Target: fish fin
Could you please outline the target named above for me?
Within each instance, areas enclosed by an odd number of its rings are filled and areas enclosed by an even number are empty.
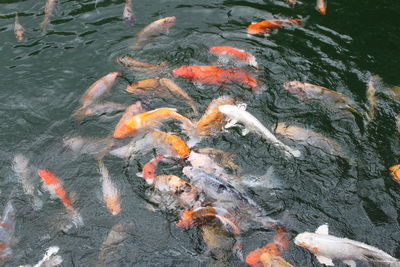
[[[250,131],[246,128],[243,128],[242,131],[242,136],[244,136],[248,134],[249,132]]]
[[[229,120],[224,127],[225,129],[230,128],[236,126],[237,120]]]
[[[324,224],[320,226],[316,229],[315,233],[318,234],[325,235],[329,235],[329,229],[328,224]]]
[[[351,267],[356,267],[356,262],[352,260],[345,260],[342,262],[350,266]]]
[[[136,175],[137,177],[144,178],[143,173],[141,172],[137,172]]]
[[[247,104],[245,103],[241,103],[237,104],[238,109],[244,111],[246,110],[247,106]]]
[[[316,257],[318,261],[322,264],[324,264],[328,266],[334,266],[333,261],[332,263],[332,259],[329,258],[324,256],[318,255]]]

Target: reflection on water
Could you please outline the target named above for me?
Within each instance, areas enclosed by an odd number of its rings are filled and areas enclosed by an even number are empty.
[[[40,31],[45,1],[1,1],[0,7],[0,60],[1,64],[0,117],[0,156],[1,210],[5,207],[10,192],[16,190],[14,204],[17,211],[15,236],[18,241],[6,266],[38,263],[49,246],[59,246],[64,266],[94,266],[102,256],[113,264],[106,266],[182,266],[219,265],[217,261],[208,255],[200,229],[183,230],[174,226],[178,219],[176,214],[149,208],[145,182],[135,176],[153,156],[150,152],[139,155],[129,164],[118,158],[106,156],[103,161],[121,192],[121,215],[111,216],[103,205],[100,178],[94,157],[68,150],[63,143],[64,139],[78,136],[102,138],[112,134],[121,114],[92,116],[79,121],[70,116],[80,107],[79,99],[86,89],[99,78],[113,71],[122,71],[125,78],[119,80],[106,100],[129,106],[139,98],[124,91],[129,82],[151,78],[148,74],[126,70],[115,61],[117,57],[128,56],[154,64],[168,61],[169,71],[183,65],[203,65],[218,64],[218,58],[207,51],[209,47],[229,45],[243,49],[255,56],[260,69],[253,73],[267,89],[257,97],[247,89],[237,86],[223,87],[193,84],[182,79],[175,79],[176,83],[187,91],[197,104],[201,115],[212,100],[222,95],[230,95],[248,104],[248,111],[271,130],[283,123],[314,131],[341,148],[341,157],[305,143],[282,139],[286,144],[302,150],[302,158],[288,160],[253,133],[242,137],[240,130],[231,130],[215,137],[205,138],[196,147],[211,147],[239,155],[234,160],[243,174],[264,176],[272,165],[274,172],[273,186],[252,188],[246,192],[273,217],[285,223],[291,236],[304,231],[312,231],[324,223],[329,223],[332,234],[357,240],[379,247],[395,257],[400,258],[399,185],[392,180],[388,168],[399,163],[399,133],[397,120],[400,108],[394,87],[399,85],[398,67],[400,31],[396,23],[400,10],[399,4],[392,1],[330,2],[325,17],[315,11],[315,1],[297,1],[295,8],[289,8],[285,1],[218,1],[212,4],[197,0],[188,2],[175,1],[132,1],[136,21],[134,26],[124,23],[122,18],[125,1],[58,1],[45,31]],[[37,185],[34,196],[44,202],[41,210],[32,205],[12,167],[14,157],[20,154],[27,158],[30,170],[50,169],[61,177],[65,188],[86,225],[61,232],[59,226],[65,219],[62,204]],[[284,89],[283,84],[293,79],[323,86],[345,95],[360,115],[350,116],[314,102],[300,101]],[[176,22],[167,35],[162,35],[141,49],[131,50],[133,36],[150,22],[168,16],[176,16]],[[303,26],[279,28],[267,36],[246,34],[249,23],[269,19],[286,19],[302,18]],[[314,256],[291,244],[282,257],[296,266],[319,266]],[[243,234],[244,254],[272,240],[272,232],[254,229]],[[163,107],[176,107],[181,114],[188,116],[193,114],[192,108],[177,99],[141,98],[148,109]],[[369,106],[366,93],[369,78],[378,74],[384,82],[376,88],[376,118],[368,121]],[[100,253],[110,238],[110,229],[130,228],[118,237],[124,241],[107,255]],[[14,20],[16,11],[25,30],[25,41],[17,42],[14,35]],[[162,164],[158,167],[163,174],[181,175],[181,165]],[[224,264],[228,266],[241,264],[230,256]],[[176,125],[167,129],[172,132],[180,131]]]

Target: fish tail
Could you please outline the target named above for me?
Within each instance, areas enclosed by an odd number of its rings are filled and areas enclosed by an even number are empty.
[[[240,261],[244,262],[243,249],[243,244],[240,236],[236,236],[234,245],[232,249],[233,253]]]

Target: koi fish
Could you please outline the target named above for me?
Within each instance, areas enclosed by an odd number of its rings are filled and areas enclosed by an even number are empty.
[[[282,266],[292,266],[281,258],[276,258],[277,256],[281,256],[286,249],[287,249],[289,245],[289,241],[288,237],[286,233],[286,228],[281,227],[276,230],[273,242],[268,243],[263,247],[250,252],[246,258],[246,263],[252,266],[272,266],[266,264],[270,264],[273,259],[279,262],[287,263]]]
[[[294,7],[296,4],[297,0],[287,0],[288,5],[292,8],[294,8]]]
[[[400,164],[396,164],[398,165],[395,165],[389,168],[389,172],[390,171],[392,176],[395,181],[400,183]]]
[[[81,137],[69,137],[63,139],[64,146],[70,149],[74,152],[78,154],[85,154],[94,155],[96,159],[100,159],[111,149],[114,144],[114,140],[110,137],[102,138]]]
[[[154,110],[141,113],[134,116],[128,119],[121,125],[116,125],[119,127],[116,127],[113,134],[114,138],[120,139],[128,137],[148,130],[156,127],[166,120],[174,119],[182,122],[184,129],[192,129],[192,122],[187,118],[178,113],[176,109],[170,108],[159,108]]]
[[[12,199],[9,199],[4,209],[0,224],[0,264],[4,263],[12,257],[12,251],[11,247],[13,243],[15,228],[16,211],[15,210],[12,203]]]
[[[334,266],[332,260],[337,259],[352,267],[356,266],[355,260],[368,261],[366,262],[385,264],[388,266],[400,266],[400,261],[381,250],[369,245],[356,241],[345,238],[340,238],[329,234],[329,229],[327,223],[317,228],[316,233],[304,232],[295,237],[294,243],[299,246],[308,250],[315,255],[319,262],[328,266]]]
[[[316,0],[316,9],[320,14],[325,15],[326,15],[327,4],[327,0]]]
[[[275,132],[279,134],[303,144],[320,149],[332,155],[336,156],[340,156],[342,150],[339,144],[328,138],[320,134],[308,129],[305,129],[299,126],[291,125],[290,126],[285,123],[278,123],[277,128],[276,126]]]
[[[42,178],[44,186],[51,194],[57,196],[62,202],[66,208],[69,213],[73,216],[73,221],[76,226],[82,225],[83,223],[82,219],[78,212],[72,207],[71,201],[68,197],[66,192],[62,185],[61,181],[55,174],[48,170],[38,169],[37,171],[38,175]]]
[[[124,113],[115,128],[119,128],[122,127],[127,120],[132,117],[143,112],[144,111],[142,105],[143,104],[139,101],[138,101],[133,104],[129,106],[126,108]]]
[[[243,124],[245,126],[244,133],[245,135],[249,131],[253,131],[258,134],[263,138],[274,146],[280,149],[284,152],[286,156],[291,157],[289,156],[300,157],[301,153],[299,150],[293,149],[279,141],[260,121],[248,112],[244,110],[246,106],[240,106],[240,107],[232,105],[223,105],[219,106],[219,110],[224,114],[231,120],[229,124],[225,126],[226,128],[230,127],[238,122]]]
[[[41,30],[43,31],[47,26],[49,22],[50,17],[55,7],[57,0],[47,0],[44,10],[44,18],[40,25]]]
[[[113,72],[104,76],[91,85],[86,91],[83,95],[80,100],[80,103],[84,106],[82,107],[86,107],[98,101],[104,96],[110,93],[111,90],[116,81],[117,77],[122,75],[122,73],[120,72]]]
[[[200,140],[195,140],[209,135],[214,134],[221,130],[226,123],[226,116],[219,111],[218,107],[222,105],[233,104],[235,102],[233,98],[229,96],[222,96],[213,100],[209,105],[206,110],[204,114],[195,124],[193,128],[188,134],[193,138],[192,143],[199,141]]]
[[[140,152],[145,153],[151,151],[154,147],[158,152],[158,153],[166,156],[175,157],[185,158],[189,156],[190,152],[190,148],[187,146],[186,142],[179,137],[174,135],[156,130],[151,130],[143,136],[142,135],[138,136],[127,145],[115,149],[109,152],[110,154],[121,158],[126,158],[126,159],[134,157],[135,154]]]
[[[14,27],[14,31],[17,41],[23,41],[24,39],[24,29],[20,23],[19,22],[19,18],[17,13],[16,12]]]
[[[123,56],[125,57],[119,57],[116,59],[117,63],[123,66],[124,67],[128,68],[133,71],[140,72],[149,73],[147,74],[152,74],[165,71],[168,66],[168,62],[163,62],[158,65],[142,62],[133,58],[128,56]]]
[[[152,185],[156,176],[155,173],[158,163],[164,159],[165,157],[162,155],[157,155],[154,159],[147,163],[143,166],[142,174],[142,178],[143,178],[146,180],[147,184]]]
[[[182,66],[173,70],[172,74],[175,76],[184,78],[190,81],[196,82],[204,84],[215,85],[224,85],[228,84],[237,83],[250,88],[255,91],[260,88],[255,78],[251,76],[248,72],[241,68],[236,67],[232,68],[220,68],[216,66],[200,66],[192,65],[190,66]]]
[[[166,17],[158,20],[151,23],[145,27],[138,33],[137,34],[134,41],[134,48],[140,48],[144,47],[147,43],[151,41],[151,39],[162,34],[167,34],[169,33],[169,29],[176,23],[176,17],[172,16],[173,17]]]
[[[235,164],[233,160],[237,155],[235,154],[212,148],[198,148],[194,150],[197,153],[207,155],[211,158],[219,165],[225,168],[229,168],[233,170],[238,170],[241,168]]]
[[[15,173],[17,177],[19,182],[22,186],[24,193],[28,195],[32,198],[34,206],[34,207],[38,209],[42,207],[43,203],[41,199],[38,196],[36,192],[36,188],[33,182],[33,177],[28,165],[29,165],[29,160],[24,156],[20,154],[16,154],[14,158],[12,165],[13,170]]]
[[[256,23],[250,24],[247,28],[247,32],[250,34],[266,34],[270,33],[273,29],[276,29],[286,25],[296,25],[300,24],[302,20],[300,19],[291,19],[287,20],[266,20]]]
[[[192,208],[199,199],[199,193],[195,187],[177,176],[173,175],[159,175],[154,178],[153,187],[162,193],[171,195],[179,206],[185,208]]]
[[[211,173],[217,176],[218,177],[223,177],[227,176],[223,167],[218,164],[209,156],[205,154],[202,154],[191,151],[189,156],[187,159],[193,167],[202,169],[209,173]]]
[[[181,214],[181,218],[176,225],[179,227],[185,227],[200,226],[209,223],[209,221],[215,218],[219,219],[222,224],[228,231],[236,235],[240,235],[240,228],[232,220],[228,218],[230,215],[226,209],[220,208],[208,206],[196,208],[192,210],[186,210]]]
[[[212,53],[218,56],[226,57],[227,56],[234,59],[247,64],[256,68],[258,67],[255,57],[251,54],[243,50],[234,47],[226,46],[218,46],[214,47],[210,47],[209,50]]]
[[[117,215],[121,212],[120,193],[119,193],[117,188],[113,183],[109,176],[109,173],[103,162],[104,161],[99,160],[98,163],[99,167],[99,171],[101,175],[102,188],[103,194],[103,199],[109,212],[113,215]]]
[[[135,224],[132,222],[122,222],[124,223],[119,223],[113,226],[110,231],[108,235],[105,239],[100,248],[100,252],[99,252],[97,264],[94,266],[99,267],[106,267],[111,265],[117,261],[116,256],[111,254],[116,251],[120,252],[122,248],[126,247],[127,243],[126,241],[135,234]]]
[[[133,26],[135,22],[135,17],[132,8],[132,0],[126,0],[124,7],[123,16],[123,21]]]
[[[52,267],[60,265],[63,261],[62,257],[58,255],[56,255],[59,251],[59,247],[56,246],[52,246],[47,249],[45,254],[41,260],[36,264],[33,267]],[[31,267],[33,266],[31,265],[21,265],[18,267]]]
[[[232,243],[232,239],[230,236],[230,234],[222,230],[220,226],[206,224],[200,227],[202,235],[203,240],[207,247],[208,252],[213,256],[211,257],[219,261],[226,262],[230,255],[229,251],[231,250],[233,245]]]
[[[276,227],[278,222],[270,218],[265,216],[265,211],[248,196],[234,187],[230,183],[200,169],[187,166],[183,168],[182,172],[190,179],[190,181],[197,189],[202,191],[206,194],[208,198],[215,200],[214,207],[221,205],[221,207],[234,214],[238,221],[241,219],[252,220],[261,223],[265,228]]]
[[[126,108],[123,104],[108,101],[107,102],[89,105],[90,106],[84,106],[79,109],[72,115],[75,119],[80,120],[88,116],[98,116],[103,114],[107,114],[124,110]]]
[[[342,94],[324,87],[298,81],[290,81],[284,83],[284,88],[292,94],[302,101],[318,100],[323,102],[331,106],[336,106],[340,108],[340,109],[344,109],[352,113],[359,114],[356,110],[349,105],[349,100],[344,96]]]
[[[376,75],[371,77],[368,83],[367,92],[367,97],[369,104],[368,117],[370,120],[374,119],[376,115],[377,101],[376,94],[376,90],[375,86],[382,81],[380,77]]]
[[[126,89],[127,92],[132,93],[138,95],[156,95],[165,98],[172,98],[177,96],[185,100],[187,104],[191,107],[197,117],[198,111],[195,103],[193,99],[180,87],[172,80],[168,78],[156,78],[152,78],[135,82],[129,85]]]

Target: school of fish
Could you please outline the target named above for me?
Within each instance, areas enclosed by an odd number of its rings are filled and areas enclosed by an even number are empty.
[[[218,58],[218,65],[185,65],[172,68],[172,62],[147,63],[129,56],[116,57],[114,61],[130,72],[141,73],[150,77],[129,82],[124,90],[138,100],[129,106],[120,103],[102,100],[110,95],[114,86],[126,82],[124,72],[112,71],[93,82],[83,94],[79,101],[79,107],[71,116],[74,121],[113,115],[121,118],[114,124],[114,130],[102,138],[64,136],[63,146],[77,154],[85,154],[97,161],[98,175],[104,209],[114,216],[124,213],[124,201],[130,201],[121,197],[122,187],[110,173],[106,166],[108,156],[123,158],[128,164],[140,154],[148,157],[154,155],[148,162],[141,162],[142,170],[136,174],[147,188],[148,201],[163,210],[167,210],[176,214],[176,228],[198,227],[210,252],[222,248],[250,266],[296,266],[283,258],[290,244],[290,235],[283,221],[269,216],[262,206],[254,200],[248,190],[248,184],[241,178],[240,168],[234,161],[235,154],[209,147],[201,147],[202,140],[224,134],[236,134],[228,128],[239,127],[243,136],[250,135],[279,153],[286,161],[295,161],[303,156],[302,147],[310,147],[336,157],[344,157],[343,148],[335,141],[300,125],[291,125],[281,122],[274,127],[268,124],[261,114],[251,114],[251,103],[243,103],[233,95],[226,94],[223,89],[236,86],[247,90],[256,97],[260,97],[267,86],[257,79],[257,72],[261,68],[254,55],[240,48],[225,45],[209,47],[208,51]],[[55,166],[47,167],[30,165],[30,158],[17,153],[11,163],[15,176],[15,182],[30,200],[35,210],[42,209],[47,203],[47,197],[51,196],[64,206],[68,222],[61,230],[67,231],[73,227],[80,228],[84,223],[85,215],[80,213],[79,205],[64,185],[62,171]],[[356,266],[356,261],[364,261],[381,266],[400,267],[400,261],[379,249],[355,240],[329,235],[327,225],[322,225],[314,232],[299,233],[292,242],[314,255],[319,262],[327,266],[334,266],[333,260],[339,260],[352,267]],[[301,81],[286,81],[281,88],[303,102],[317,102],[326,109],[362,116],[348,97],[331,89]],[[13,256],[17,217],[17,212],[14,206],[15,190],[5,205],[0,224],[0,263],[4,263]],[[135,35],[131,46],[132,50],[143,49],[161,35],[167,35],[178,19],[174,16],[168,16],[150,23]],[[107,266],[107,252],[133,234],[133,222],[122,222],[114,226],[100,249],[97,266]],[[247,33],[251,35],[265,35],[283,27],[298,27],[304,24],[303,18],[289,19],[269,19],[247,25]],[[206,85],[217,88],[225,94],[213,99],[201,114],[198,105],[185,89],[185,81],[194,82],[202,92]],[[257,227],[273,232],[273,238],[265,246],[250,252],[243,245],[243,235]],[[366,88],[366,95],[369,102],[368,112],[364,116],[368,122],[374,120],[377,115],[378,101],[376,89],[381,81],[378,76],[371,76]],[[43,258],[35,266],[59,266],[63,261],[57,246],[48,248]],[[180,106],[149,107],[148,101],[157,98],[182,101],[191,109],[192,113],[180,114]],[[57,0],[47,0],[44,9],[43,19],[39,26],[43,32],[48,27],[57,4]],[[137,21],[131,0],[125,0],[121,19],[132,27]],[[15,12],[14,31],[18,43],[26,39],[24,27],[20,23],[20,17]],[[400,164],[387,167],[394,180],[400,183]],[[327,15],[327,0],[316,0],[316,10],[323,15]],[[180,175],[168,173],[166,166],[180,166]],[[169,132],[167,126],[179,124],[177,132]],[[297,0],[287,0],[287,6],[294,8]],[[40,191],[41,184],[45,192]]]

